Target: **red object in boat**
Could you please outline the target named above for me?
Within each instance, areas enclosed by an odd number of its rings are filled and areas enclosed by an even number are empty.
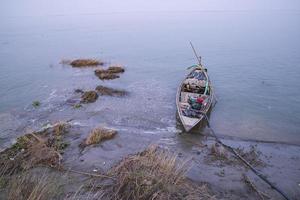
[[[200,98],[197,98],[197,103],[201,103],[202,104],[204,100],[202,97],[198,97]]]

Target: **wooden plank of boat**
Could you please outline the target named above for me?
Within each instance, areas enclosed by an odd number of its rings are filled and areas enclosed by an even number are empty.
[[[177,90],[176,99],[177,112],[179,116],[181,122],[186,132],[189,132],[193,128],[199,124],[204,118],[203,113],[207,114],[212,106],[214,99],[213,89],[206,69],[202,66],[201,61],[201,57],[198,57],[192,45],[191,45],[198,60],[199,64],[193,66],[190,72],[181,83]],[[198,110],[193,109],[189,103],[189,98],[200,98],[204,99],[201,108]],[[198,89],[191,89],[187,88],[187,84],[190,80],[200,84],[193,88],[200,88]],[[188,112],[192,113],[194,114],[189,114]],[[205,82],[205,85],[202,83]]]

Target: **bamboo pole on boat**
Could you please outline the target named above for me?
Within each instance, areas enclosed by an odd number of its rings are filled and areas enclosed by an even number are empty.
[[[207,91],[208,91],[209,83],[210,82],[209,79],[207,72],[206,72],[201,63],[201,56],[198,56],[198,55],[191,41],[190,40],[190,44],[192,48],[196,58],[197,58],[198,62],[199,62],[199,66],[204,73],[205,77],[206,75],[207,80],[205,86],[205,90],[204,94],[206,95]]]
[[[202,68],[201,60],[201,56],[198,56],[196,51],[191,41],[190,44],[192,48],[196,58],[197,58],[198,61],[201,68]]]

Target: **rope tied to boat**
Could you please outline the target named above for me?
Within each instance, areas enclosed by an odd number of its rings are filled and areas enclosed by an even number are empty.
[[[223,143],[216,134],[212,127],[211,128],[210,122],[206,113],[202,112],[201,113],[207,122],[207,125],[216,141],[223,146],[233,153],[236,157],[242,161],[246,166],[250,168],[252,172],[265,182],[273,189],[279,193],[282,197],[287,200],[291,200],[281,189],[276,186],[265,177],[267,176],[264,175],[256,169],[246,160],[232,147]]]

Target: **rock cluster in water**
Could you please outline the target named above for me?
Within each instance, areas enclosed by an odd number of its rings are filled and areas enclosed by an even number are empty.
[[[101,86],[97,86],[95,90],[83,91],[85,90],[77,89],[76,88],[75,93],[80,93],[81,95],[80,102],[70,99],[69,98],[68,103],[72,104],[74,108],[80,108],[82,103],[86,104],[95,102],[98,98],[99,95],[104,96],[102,95],[113,96],[123,96],[127,94],[127,92],[123,90],[119,90],[108,87],[107,87],[100,85]],[[116,79],[120,77],[120,74],[125,72],[125,70],[124,66],[120,65],[112,65],[107,68],[108,69],[99,68],[94,70],[94,74],[101,80],[109,80]],[[72,66],[73,67],[84,67],[104,65],[104,62],[98,60],[90,59],[77,59],[72,61],[70,60],[64,60],[60,62],[63,64],[67,64]]]
[[[123,90],[119,90],[108,87],[107,87],[100,85],[98,86],[97,86],[95,90],[97,91],[99,95],[115,96],[123,96],[127,94],[127,92]]]
[[[118,65],[114,66],[111,66],[107,69],[97,69],[94,71],[96,76],[100,79],[103,80],[108,80],[115,79],[120,77],[119,74],[125,72],[125,70],[123,66],[119,66]]]
[[[84,67],[97,66],[105,64],[103,62],[99,60],[89,59],[76,59],[76,60],[65,62],[67,61],[61,62],[65,64],[69,64],[73,67]]]
[[[93,91],[87,91],[83,93],[81,97],[81,103],[91,103],[95,102],[98,98],[98,96],[97,92]]]

